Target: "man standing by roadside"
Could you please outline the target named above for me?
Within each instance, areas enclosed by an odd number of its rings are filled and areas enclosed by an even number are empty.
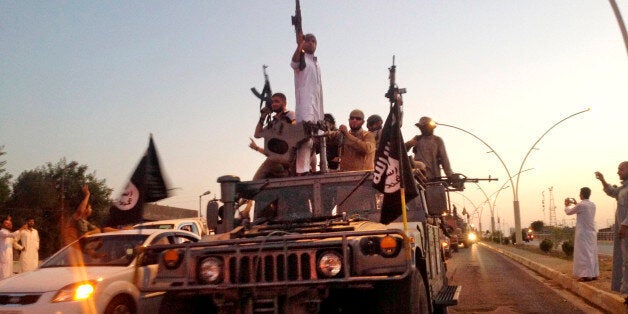
[[[21,251],[19,260],[20,262],[20,272],[24,272],[36,269],[38,266],[38,253],[40,241],[39,237],[38,232],[34,227],[34,218],[30,217],[27,220],[27,228],[20,231],[20,239],[21,245],[17,245],[17,248]]]
[[[625,295],[628,294],[628,160],[619,164],[617,173],[621,181],[622,185],[618,187],[612,186],[606,182],[603,176],[600,172],[595,172],[596,178],[601,181],[605,193],[613,198],[617,199],[617,207],[615,215],[614,234],[613,260],[611,290],[620,292]],[[628,296],[624,302],[628,303]]]
[[[599,275],[598,253],[597,246],[597,234],[594,223],[596,208],[595,204],[589,200],[591,189],[587,187],[582,187],[579,196],[582,202],[576,203],[575,199],[571,198],[565,199],[565,214],[570,215],[577,214],[574,246],[573,269],[574,276],[578,278],[578,282],[596,280]]]
[[[293,54],[291,61],[291,66],[294,71],[296,101],[295,105],[296,123],[307,122],[315,124],[324,119],[322,88],[320,69],[319,63],[314,55],[317,47],[317,42],[316,37],[312,34],[306,34],[305,36],[299,35],[297,48]],[[313,141],[314,140],[310,139],[300,145],[297,150],[296,165],[296,174],[301,175],[309,173],[312,169],[310,163]],[[303,52],[303,64],[301,64],[301,55]]]
[[[5,218],[2,222],[2,226],[0,232],[0,280],[8,277],[13,275],[13,242],[17,239],[19,239],[19,235],[21,230],[26,229],[26,225],[14,232],[9,231],[13,228],[10,218]]]

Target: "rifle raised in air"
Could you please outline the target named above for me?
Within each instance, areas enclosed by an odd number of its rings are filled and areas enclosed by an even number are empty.
[[[297,45],[299,42],[299,38],[303,36],[302,25],[302,19],[301,15],[300,2],[299,0],[295,0],[296,4],[295,15],[291,17],[292,25],[293,25],[295,29],[296,39]],[[299,66],[299,70],[303,70],[305,67],[304,51],[302,49],[300,53]]]
[[[392,65],[389,69],[389,88],[385,95],[385,97],[389,99],[391,105],[395,105],[399,106],[399,121],[401,127],[402,121],[403,107],[402,94],[406,93],[406,88],[399,88],[396,83],[396,73],[395,56],[393,55]]]
[[[258,98],[260,99],[260,112],[265,109],[270,111],[268,112],[272,112],[272,101],[271,99],[272,93],[268,76],[265,69],[269,66],[263,65],[263,72],[265,81],[264,84],[263,89],[261,93],[257,91],[255,87],[251,88],[252,93]],[[270,121],[271,117],[270,114],[266,116],[266,125]]]

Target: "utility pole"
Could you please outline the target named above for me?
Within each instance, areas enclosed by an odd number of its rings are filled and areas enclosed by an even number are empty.
[[[549,202],[549,225],[553,226],[557,226],[556,215],[555,209],[556,209],[553,192],[553,187],[549,187],[549,193],[550,197]]]

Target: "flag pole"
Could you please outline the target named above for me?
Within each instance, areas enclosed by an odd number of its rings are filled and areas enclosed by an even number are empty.
[[[400,167],[400,191],[401,207],[403,227],[403,231],[406,236],[404,239],[405,252],[406,260],[409,261],[411,260],[411,250],[410,243],[408,235],[408,226],[406,205],[405,194],[405,185],[404,181],[405,177],[402,173],[404,168],[403,165],[404,162],[408,162],[406,153],[405,153],[403,144],[398,146],[399,153]],[[392,105],[397,107],[395,111],[397,122],[399,129],[399,134],[401,137],[401,125],[402,125],[399,112],[400,112],[399,104],[396,97]]]

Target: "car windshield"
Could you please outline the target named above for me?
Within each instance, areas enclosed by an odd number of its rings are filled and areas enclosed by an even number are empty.
[[[143,244],[149,235],[143,234],[108,235],[104,234],[102,235],[82,238],[63,249],[41,265],[41,268],[54,267],[87,266],[125,266],[129,265],[136,255],[136,247]]]
[[[144,224],[134,227],[136,229],[172,229],[174,228],[174,224]]]

